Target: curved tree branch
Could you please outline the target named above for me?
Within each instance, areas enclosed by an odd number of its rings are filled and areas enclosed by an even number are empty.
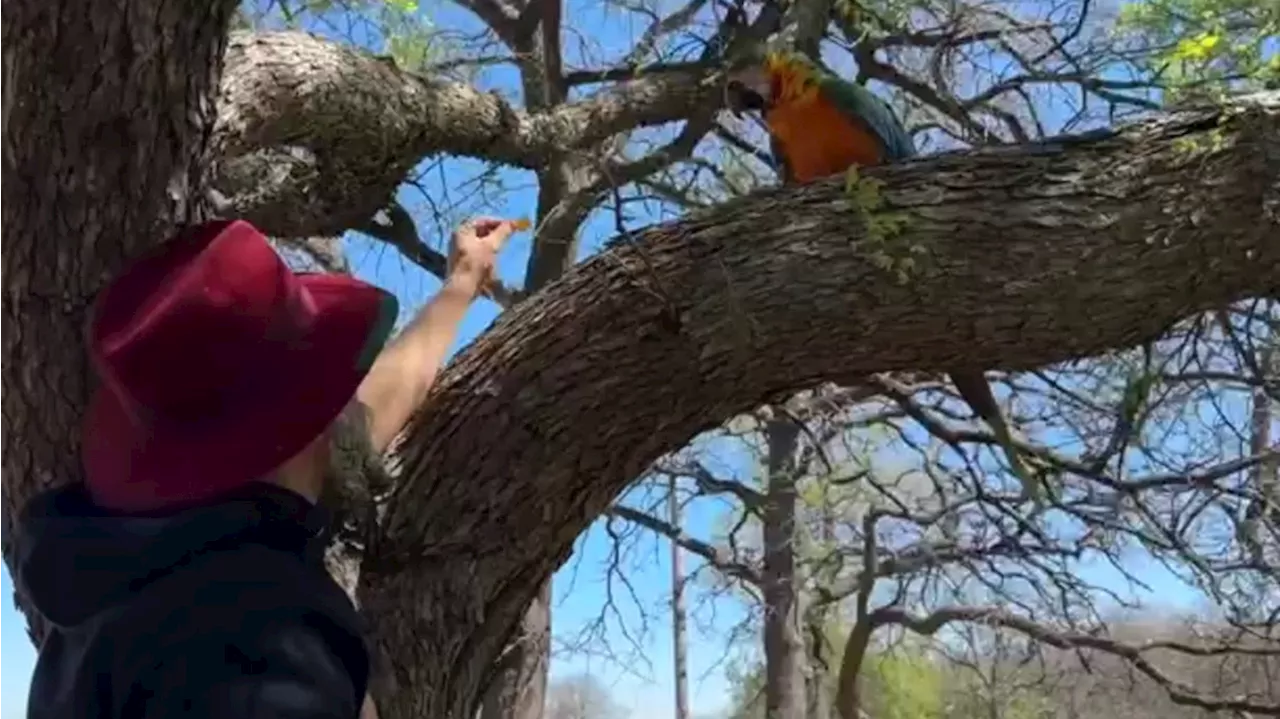
[[[301,32],[233,34],[228,48],[219,109],[219,135],[226,160],[218,188],[232,200],[235,211],[276,236],[334,235],[359,225],[387,204],[409,170],[426,156],[442,152],[530,168],[538,168],[548,155],[588,147],[621,131],[684,119],[692,109],[717,99],[713,63],[690,64],[686,72],[669,72],[620,83],[583,100],[528,114],[495,94],[482,92],[464,84],[423,77],[398,68],[393,62]],[[275,178],[276,191],[263,195],[260,188],[265,166],[284,177]],[[292,161],[281,171],[278,155],[287,148]]]
[[[624,505],[615,505],[607,511],[612,515],[627,520],[668,538],[687,550],[699,556],[721,571],[755,587],[760,585],[761,579],[759,571],[750,565],[735,560],[729,552],[694,537],[681,528],[661,519]]]
[[[492,550],[516,541],[533,561],[542,542],[568,541],[655,457],[733,413],[825,378],[852,384],[873,372],[961,365],[1021,369],[1082,357],[1154,337],[1179,318],[1247,296],[1280,293],[1280,245],[1272,241],[1280,195],[1280,94],[1271,92],[1222,113],[1212,110],[1186,112],[1095,141],[1071,140],[942,157],[881,169],[889,206],[910,216],[904,235],[889,241],[866,238],[838,181],[764,193],[634,235],[636,240],[615,245],[509,313],[452,366],[403,449],[407,485],[387,518],[388,541],[433,553],[493,541]],[[896,247],[916,258],[920,268],[904,286],[897,274],[877,269],[878,255]],[[501,444],[464,458],[467,435],[503,436]],[[574,497],[576,519],[562,526],[545,518],[566,516],[562,497]],[[470,491],[452,491],[452,476],[466,476]],[[535,468],[514,481],[503,467]],[[495,531],[477,534],[476,520]]]
[[[401,685],[440,687],[431,695],[407,697],[404,710],[432,716],[469,716],[476,697],[508,634],[493,627],[515,627],[544,578],[567,558],[576,537],[655,459],[735,414],[825,380],[851,385],[876,372],[976,367],[1018,371],[1083,357],[1157,338],[1178,319],[1246,297],[1280,295],[1280,244],[1273,240],[1280,210],[1280,92],[1240,100],[1229,108],[1188,110],[1109,134],[949,155],[874,169],[864,180],[884,181],[880,208],[855,205],[839,180],[770,190],[625,237],[506,313],[446,370],[398,451],[403,472],[363,567],[359,594],[380,653],[395,648],[398,672],[435,667],[431,676],[383,675],[378,696],[396,696]],[[441,658],[469,657],[464,670],[441,675]],[[886,212],[898,213],[900,234],[884,231]],[[871,237],[863,228],[866,215],[881,218]],[[416,642],[396,641],[410,630]]]

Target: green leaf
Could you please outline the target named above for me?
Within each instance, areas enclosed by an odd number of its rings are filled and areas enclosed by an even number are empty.
[[[1223,39],[1221,35],[1207,32],[1179,42],[1174,51],[1174,56],[1180,59],[1201,60],[1208,59],[1221,44]]]
[[[1280,77],[1280,61],[1274,38],[1280,35],[1280,3],[1251,0],[1134,0],[1123,7],[1114,31],[1118,40],[1147,50],[1136,55],[1138,64],[1158,78],[1166,101],[1174,101],[1193,96],[1204,99],[1213,99],[1227,93],[1244,92],[1263,88]]]

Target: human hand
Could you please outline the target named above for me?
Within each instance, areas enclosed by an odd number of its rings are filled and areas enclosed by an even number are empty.
[[[505,242],[514,231],[528,225],[526,221],[503,220],[489,217],[481,217],[468,220],[456,229],[451,239],[448,262],[448,277],[450,281],[462,283],[474,294],[484,290],[492,279],[496,257]]]

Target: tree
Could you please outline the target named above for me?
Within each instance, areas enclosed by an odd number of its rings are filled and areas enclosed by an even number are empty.
[[[684,598],[686,577],[683,570],[682,550],[678,542],[670,541],[671,584],[672,644],[673,649],[674,719],[689,719],[690,715],[688,700],[688,671],[687,616]],[[668,518],[673,527],[682,525],[680,503],[677,491],[677,481],[673,476],[669,485]]]
[[[941,719],[946,716],[945,707],[950,699],[946,685],[950,672],[949,668],[916,647],[887,647],[871,656],[863,679],[871,699],[868,703],[867,716],[889,719]],[[757,663],[735,671],[731,685],[734,692],[727,715],[733,719],[764,719],[768,716],[762,698],[764,666]],[[833,701],[836,688],[832,683],[822,688]]]
[[[547,285],[575,257],[574,240],[582,218],[618,185],[660,172],[712,129],[722,63],[795,17],[727,15],[691,56],[655,73],[640,60],[583,74],[564,70],[548,46],[558,42],[559,4],[472,4],[513,53],[525,79],[524,107],[437,74],[420,74],[322,38],[283,31],[229,36],[235,2],[97,1],[85,6],[13,0],[4,29],[4,263],[3,412],[11,440],[4,467],[4,537],[18,508],[35,490],[78,477],[76,428],[92,385],[79,336],[88,302],[107,276],[183,223],[234,210],[278,237],[302,242],[363,228],[431,264],[390,197],[417,160],[440,151],[533,169],[543,176],[538,238],[524,289],[536,289],[452,366],[400,448],[396,495],[362,553],[357,592],[379,655],[374,689],[384,716],[471,716],[528,608],[579,532],[651,460],[735,412],[826,377],[855,385],[876,371],[934,370],[959,358],[978,367],[1025,368],[1134,344],[1197,311],[1275,292],[1280,250],[1263,233],[1275,195],[1276,100],[1268,95],[1222,109],[1193,109],[1104,138],[968,156],[943,157],[871,174],[887,183],[883,206],[912,216],[900,243],[929,261],[907,289],[863,258],[895,255],[858,229],[858,212],[837,182],[759,195],[640,233],[626,229],[615,245],[555,285]],[[616,146],[621,133],[682,120],[678,135],[651,153],[631,158]],[[973,317],[991,318],[960,344],[947,329]],[[827,329],[800,359],[793,350],[811,323]],[[583,98],[567,91],[604,78],[606,88]],[[893,81],[887,66],[871,57],[865,68]],[[502,438],[481,455],[470,450],[480,438]],[[1198,185],[1215,188],[1194,198],[1180,189]],[[1010,328],[1033,319],[1039,323],[1022,334]],[[1009,176],[1032,178],[1014,191]]]

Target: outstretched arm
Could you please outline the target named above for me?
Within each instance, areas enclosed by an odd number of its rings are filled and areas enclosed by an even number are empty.
[[[448,275],[441,290],[382,352],[357,392],[357,399],[366,407],[372,448],[378,452],[384,451],[424,400],[444,363],[446,355],[456,336],[458,327],[470,304],[491,278],[496,254],[515,227],[514,222],[485,218],[467,222],[455,232],[451,245]]]

